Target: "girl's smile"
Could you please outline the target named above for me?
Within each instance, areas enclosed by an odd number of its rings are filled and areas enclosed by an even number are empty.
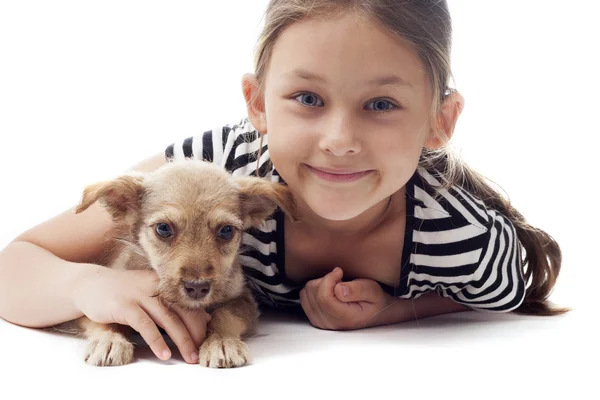
[[[338,168],[318,167],[307,164],[301,164],[310,170],[313,175],[325,181],[336,183],[348,183],[357,181],[375,172],[374,170],[359,170],[351,168]]]

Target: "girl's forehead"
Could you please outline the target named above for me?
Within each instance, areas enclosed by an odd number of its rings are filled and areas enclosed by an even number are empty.
[[[351,14],[332,19],[309,19],[297,22],[287,27],[276,40],[271,57],[269,69],[273,79],[300,79],[326,82],[347,77],[362,80],[366,83],[383,80],[408,87],[416,88],[424,83],[425,69],[417,53],[411,46],[367,18],[357,18]]]

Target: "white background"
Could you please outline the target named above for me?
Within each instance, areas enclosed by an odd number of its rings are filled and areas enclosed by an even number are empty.
[[[142,398],[167,397],[246,396],[255,391],[262,397],[361,397],[379,394],[401,398],[512,396],[574,395],[589,386],[594,394],[575,398],[593,398],[599,393],[591,378],[597,375],[597,346],[598,224],[597,180],[600,91],[598,4],[592,0],[565,1],[519,0],[448,0],[454,23],[453,69],[457,87],[467,100],[453,141],[468,162],[500,185],[530,222],[552,234],[564,248],[563,270],[552,300],[576,308],[571,315],[549,319],[464,313],[383,328],[347,333],[318,331],[300,320],[267,315],[261,329],[267,336],[250,340],[254,364],[238,370],[213,371],[175,361],[163,364],[148,353],[132,366],[107,369],[89,368],[80,361],[84,342],[15,326],[0,320],[0,398],[16,398],[25,393],[90,398],[127,395]],[[0,246],[4,247],[15,235],[77,203],[83,185],[115,175],[172,142],[222,124],[236,122],[246,114],[239,82],[243,73],[252,71],[253,50],[266,0],[208,1],[120,1],[0,1]]]

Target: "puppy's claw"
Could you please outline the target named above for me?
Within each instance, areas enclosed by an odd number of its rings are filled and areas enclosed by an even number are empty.
[[[106,333],[91,339],[85,357],[85,362],[90,365],[97,366],[119,366],[128,364],[133,362],[134,346],[126,339],[122,335],[111,333]]]
[[[245,365],[250,358],[248,345],[241,340],[234,338],[223,338],[216,336],[211,336],[204,341],[199,351],[199,364],[211,368],[230,368],[239,367]]]

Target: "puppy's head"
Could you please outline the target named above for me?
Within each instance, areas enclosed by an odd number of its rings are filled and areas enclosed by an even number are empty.
[[[207,162],[187,160],[180,162],[168,163],[152,173],[123,175],[113,180],[92,185],[85,189],[81,203],[76,211],[81,212],[98,200],[115,220],[128,228],[131,243],[137,253],[143,256],[160,277],[159,289],[163,299],[187,308],[200,308],[223,301],[240,293],[243,285],[243,273],[237,261],[243,230],[258,226],[274,212],[278,206],[295,220],[295,204],[292,195],[286,186],[255,177],[233,177],[222,168]]]

